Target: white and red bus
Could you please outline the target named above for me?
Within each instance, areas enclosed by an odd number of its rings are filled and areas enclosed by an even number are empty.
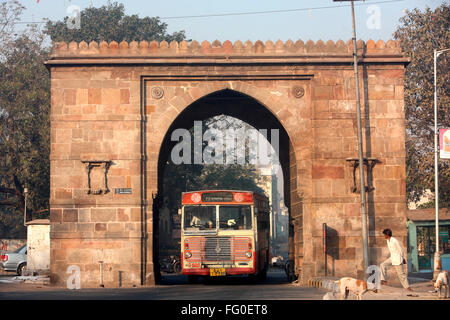
[[[264,195],[248,191],[220,190],[205,190],[203,191],[186,192],[182,194],[182,210],[181,247],[182,273],[189,276],[189,281],[196,281],[199,276],[213,277],[235,275],[248,275],[257,278],[265,278],[269,263],[270,209],[268,198]]]

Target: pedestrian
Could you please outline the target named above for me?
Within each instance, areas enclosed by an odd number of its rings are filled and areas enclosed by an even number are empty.
[[[404,270],[404,266],[406,263],[404,256],[404,252],[399,242],[396,238],[392,237],[392,231],[389,229],[384,229],[382,233],[383,233],[387,243],[390,253],[390,257],[386,260],[380,264],[381,274],[381,284],[386,286],[387,282],[386,280],[387,274],[387,268],[393,266],[396,271],[400,281],[403,287],[409,291],[413,291],[410,287],[408,282],[407,275]]]

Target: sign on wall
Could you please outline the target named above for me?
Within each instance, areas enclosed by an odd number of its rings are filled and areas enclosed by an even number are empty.
[[[440,150],[440,158],[443,159],[450,159],[450,129],[441,129],[439,130]]]

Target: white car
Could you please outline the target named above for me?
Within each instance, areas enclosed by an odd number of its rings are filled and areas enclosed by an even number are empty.
[[[23,275],[24,271],[26,270],[27,260],[27,246],[26,244],[12,252],[6,253],[1,256],[0,266],[4,271],[8,271],[15,272],[19,275]]]

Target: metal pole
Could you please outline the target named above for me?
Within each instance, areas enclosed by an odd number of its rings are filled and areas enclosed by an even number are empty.
[[[435,134],[434,138],[435,160],[435,229],[436,247],[434,257],[434,266],[433,279],[436,279],[439,272],[442,269],[440,253],[439,252],[439,183],[438,179],[439,175],[438,167],[439,147],[439,135],[437,123],[438,123],[438,117],[437,94],[437,59],[442,53],[450,50],[450,49],[438,50],[435,49],[434,52],[434,126]]]
[[[327,224],[325,223],[323,223],[323,242],[324,260],[324,272],[326,278],[327,276]]]
[[[434,267],[433,278],[436,279],[439,272],[439,266],[438,266],[440,258],[439,249],[439,199],[438,164],[438,149],[437,145],[438,141],[437,118],[437,77],[436,72],[437,56],[437,51],[435,48],[434,53],[434,127],[435,133],[434,137],[435,161],[435,207],[435,228],[436,236],[435,234],[436,243],[436,247],[434,257]]]
[[[27,207],[27,197],[28,189],[26,188],[24,188],[25,201],[24,202],[24,226],[26,226],[26,221],[27,223],[26,219]]]
[[[362,228],[363,254],[364,269],[363,271],[365,281],[367,277],[366,271],[368,267],[368,246],[367,223],[367,209],[365,188],[364,165],[363,151],[362,132],[361,116],[360,103],[359,80],[358,69],[357,52],[356,31],[355,22],[354,3],[355,2],[351,1],[352,19],[352,29],[353,35],[352,39],[353,43],[353,49],[354,71],[355,75],[356,97],[357,124],[358,134],[358,151],[359,161],[360,183],[361,212]]]

